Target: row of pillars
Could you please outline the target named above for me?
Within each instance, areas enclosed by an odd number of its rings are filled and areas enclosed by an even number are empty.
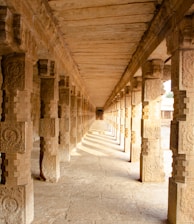
[[[194,118],[194,56],[193,33],[194,28],[193,24],[194,16],[187,16],[178,26],[171,31],[167,38],[167,48],[171,58],[171,73],[172,89],[174,96],[174,107],[173,118],[171,122],[170,147],[172,151],[172,175],[169,179],[168,202],[168,220],[170,224],[179,224],[194,223],[194,215],[193,211],[194,207]],[[134,77],[131,81],[131,85],[126,87],[124,91],[117,95],[112,104],[106,111],[106,118],[112,126],[112,131],[121,145],[122,143],[126,152],[130,152],[130,162],[140,160],[140,180],[144,182],[156,182],[164,180],[163,155],[160,144],[160,135],[161,119],[160,102],[162,90],[161,89],[164,72],[164,62],[161,60],[147,60],[142,66],[142,77]]]
[[[161,113],[160,109],[161,97],[163,91],[162,82],[164,63],[162,60],[152,60],[145,63],[142,69],[142,77],[134,77],[131,81],[131,85],[126,87],[125,89],[118,94],[112,104],[106,112],[106,119],[111,125],[113,134],[116,138],[119,144],[124,147],[125,152],[130,154],[130,162],[135,162],[140,160],[140,180],[144,182],[157,182],[164,181],[163,162],[163,153],[160,146],[161,136]]]
[[[81,140],[84,135],[88,130],[95,117],[95,112],[93,107],[83,95],[72,83],[68,76],[57,74],[54,61],[46,59],[39,60],[35,63],[23,53],[12,53],[1,57],[0,76],[1,91],[0,98],[1,103],[0,142],[0,223],[19,224],[28,224],[32,222],[34,215],[34,200],[33,181],[31,177],[31,154],[33,147],[34,132],[38,125],[38,131],[36,131],[40,141],[40,176],[45,180],[51,182],[56,182],[60,177],[60,162],[69,161],[71,152]],[[38,124],[35,125],[32,114],[33,110],[39,115]],[[34,83],[35,71],[37,72],[39,86],[34,89]],[[33,95],[39,95],[38,104],[34,104],[33,99]]]

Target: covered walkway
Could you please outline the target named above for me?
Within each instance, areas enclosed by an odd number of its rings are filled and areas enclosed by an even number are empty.
[[[167,215],[168,183],[169,167],[166,167],[166,181],[163,183],[141,183],[139,180],[139,163],[128,163],[129,157],[118,144],[109,131],[108,125],[103,121],[95,121],[89,132],[84,137],[82,144],[78,145],[77,151],[73,151],[70,163],[61,163],[61,177],[58,183],[52,183],[44,182],[34,179],[35,201],[35,218],[32,224],[65,224],[67,223],[80,224],[162,224],[166,223]],[[32,159],[32,172],[35,177],[39,175],[38,162],[38,151],[33,150]],[[169,158],[169,151],[164,149],[164,154],[165,158]]]

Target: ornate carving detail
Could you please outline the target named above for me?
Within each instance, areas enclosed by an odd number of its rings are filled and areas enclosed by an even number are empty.
[[[193,221],[194,219],[194,215],[193,211],[194,205],[194,187],[192,186],[187,186],[186,188],[184,187],[181,188],[180,204],[180,208],[182,212],[183,216],[182,218],[182,222],[183,222],[187,221],[188,223]]]
[[[0,190],[0,203],[1,209],[4,219],[6,222],[7,223],[14,223],[18,224],[20,223],[24,223],[24,188],[22,187],[10,188],[2,187],[1,185]],[[11,212],[11,216],[10,214]]]
[[[24,68],[25,70],[25,63],[24,58],[25,58],[24,54],[12,54],[5,57],[3,57],[2,62],[3,73],[4,79],[4,88],[6,88],[11,92],[18,90],[22,90],[24,89],[24,85],[25,77],[24,78],[25,73]]]
[[[193,152],[194,150],[194,144],[193,146],[194,140],[194,125],[190,124],[186,124],[188,125],[181,125],[181,136],[179,140],[181,142],[182,140],[182,148],[180,150],[184,152]]]
[[[161,124],[156,121],[153,122],[151,126],[150,127],[150,122],[149,120],[149,124],[148,126],[145,122],[144,124],[143,137],[151,139],[156,138],[154,139],[159,139],[161,134],[160,126],[157,125]]]
[[[182,56],[182,83],[185,88],[193,88],[194,84],[193,71],[194,73],[194,51],[192,50],[186,50],[188,51],[183,51]]]
[[[24,153],[25,151],[25,123],[21,122],[14,123],[12,122],[2,122],[0,128],[1,126],[1,151],[3,152],[16,153],[16,152],[20,153]]]

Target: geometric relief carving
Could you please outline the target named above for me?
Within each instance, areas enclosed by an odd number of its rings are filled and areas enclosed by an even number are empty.
[[[180,134],[181,136],[179,140],[181,142],[182,140],[182,146],[180,150],[184,152],[194,152],[194,125],[186,123],[188,124],[186,125],[181,125],[180,132],[181,132]]]
[[[182,83],[185,88],[193,88],[194,84],[194,80],[193,76],[194,70],[194,51],[192,50],[186,50],[188,51],[183,51],[182,56],[182,64],[183,62],[182,69]]]
[[[25,77],[24,78],[25,73],[24,68],[25,70],[25,63],[24,58],[25,60],[25,55],[23,54],[11,54],[7,56],[4,58],[3,56],[2,64],[2,68],[4,80],[4,88],[7,88],[10,92],[18,90],[22,90],[24,89],[24,85]]]
[[[159,125],[158,126],[159,121],[158,123],[157,120],[150,124],[150,122],[145,122],[148,120],[144,120],[143,135],[144,138],[155,139],[159,139],[161,134],[161,129]]]
[[[55,118],[42,118],[44,119],[40,119],[40,136],[45,137],[55,137],[55,129],[56,127],[55,128],[56,121],[55,123]]]
[[[149,101],[154,100],[160,96],[161,94],[161,80],[159,79],[147,79],[146,81],[145,79],[144,94],[144,101]]]
[[[3,222],[1,223],[8,223],[23,224],[24,222],[24,188],[20,186],[20,187],[7,188],[2,186],[0,188],[0,209],[1,213],[3,216]]]
[[[182,187],[181,190],[180,204],[180,208],[182,212],[183,215],[182,220],[184,222],[192,223],[194,219],[194,212],[193,214],[194,208],[194,186],[187,186],[186,188]]]
[[[1,147],[0,150],[1,152],[10,153],[24,153],[25,151],[25,123],[23,122],[16,122],[18,123],[10,122],[1,122],[0,125],[1,140],[0,147]]]

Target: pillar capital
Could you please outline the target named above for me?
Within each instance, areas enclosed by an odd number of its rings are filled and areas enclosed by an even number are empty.
[[[38,68],[39,74],[41,78],[48,77],[54,77],[55,73],[55,61],[54,61],[47,59],[41,59],[39,60],[38,61]]]
[[[162,78],[163,74],[164,63],[163,60],[159,59],[152,59],[154,60],[149,60],[144,63],[142,67],[142,78],[145,79],[149,79]]]
[[[178,49],[182,49],[186,48],[187,49],[194,49],[193,43],[194,41],[194,34],[193,36],[194,30],[194,15],[188,15],[187,17],[186,15],[179,25],[176,26],[167,37],[167,50],[169,54],[171,54]]]
[[[138,77],[133,77],[131,80],[132,85],[131,86],[132,91],[141,91],[142,83],[142,76],[136,76]]]

